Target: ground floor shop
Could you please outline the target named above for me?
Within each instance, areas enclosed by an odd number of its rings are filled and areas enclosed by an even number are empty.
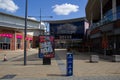
[[[100,53],[104,53],[105,49],[107,51],[105,52],[109,55],[119,54],[120,56],[120,22],[119,24],[120,21],[116,21],[116,22],[111,23],[95,29],[91,32],[90,39],[91,43],[92,43],[91,47],[91,51],[97,52]]]
[[[0,50],[15,50],[22,49],[20,50],[24,49],[24,33],[21,31],[12,30],[10,29],[11,30],[5,29],[1,29],[0,32]],[[33,44],[33,36],[29,35],[28,34],[26,38],[27,42],[27,49],[28,49],[32,48]]]
[[[85,46],[85,41],[84,41],[81,39],[67,39],[61,40],[57,39],[59,40],[55,40],[55,48],[71,48],[73,50],[81,52],[88,51],[89,47],[88,48],[86,44]]]

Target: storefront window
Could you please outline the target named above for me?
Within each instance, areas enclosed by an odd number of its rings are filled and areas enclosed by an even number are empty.
[[[6,37],[0,37],[0,49],[4,50],[9,49],[10,49],[10,38]]]

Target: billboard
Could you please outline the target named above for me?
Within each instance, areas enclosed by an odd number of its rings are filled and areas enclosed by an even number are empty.
[[[39,56],[41,58],[45,58],[43,57],[48,58],[54,58],[54,53],[55,55],[54,50],[54,37],[52,36],[40,36],[40,40],[39,43],[40,41],[39,45],[40,49]]]

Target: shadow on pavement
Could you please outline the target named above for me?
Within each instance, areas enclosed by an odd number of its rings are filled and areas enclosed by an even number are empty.
[[[34,63],[30,64],[32,63],[27,63],[27,66],[30,66],[28,65],[33,66],[31,65],[35,66],[44,65],[41,63]],[[24,66],[24,64],[19,64],[17,63],[12,65],[19,66]]]
[[[77,53],[73,53],[74,58],[73,56],[74,60],[88,60],[87,64],[88,62],[89,64],[90,56],[90,55],[97,54],[98,55],[97,53],[91,52],[79,52],[76,54]],[[66,49],[59,49],[55,50],[55,58],[52,58],[52,60],[66,60],[67,53]],[[38,61],[42,60],[42,58],[38,58],[38,53],[34,54],[32,54],[27,56],[27,61]],[[11,60],[14,61],[24,61],[24,57],[20,57],[22,58],[18,58]],[[101,58],[101,54],[99,57],[100,57],[100,59],[105,61],[109,61],[109,59],[106,60],[102,58],[103,56]]]
[[[47,76],[61,76],[59,77],[63,76],[61,77],[66,77],[66,74],[47,74]]]
[[[41,59],[39,57],[38,59],[38,54],[36,53],[37,54],[28,55],[27,57],[27,61],[36,61]],[[24,57],[19,58],[12,61],[23,61],[24,59]]]
[[[81,52],[78,53],[80,54],[77,54],[73,53],[73,55],[74,57],[73,56],[74,60],[89,60],[90,56],[90,54]],[[67,52],[66,50],[57,50],[55,51],[56,55],[55,53],[56,60],[66,60]]]

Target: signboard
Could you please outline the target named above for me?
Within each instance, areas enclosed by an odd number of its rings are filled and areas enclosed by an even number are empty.
[[[54,56],[54,37],[52,36],[40,36],[40,40],[39,47],[40,47],[39,58],[53,58]]]
[[[72,76],[73,74],[73,54],[72,53],[68,53],[67,56],[67,76]]]

